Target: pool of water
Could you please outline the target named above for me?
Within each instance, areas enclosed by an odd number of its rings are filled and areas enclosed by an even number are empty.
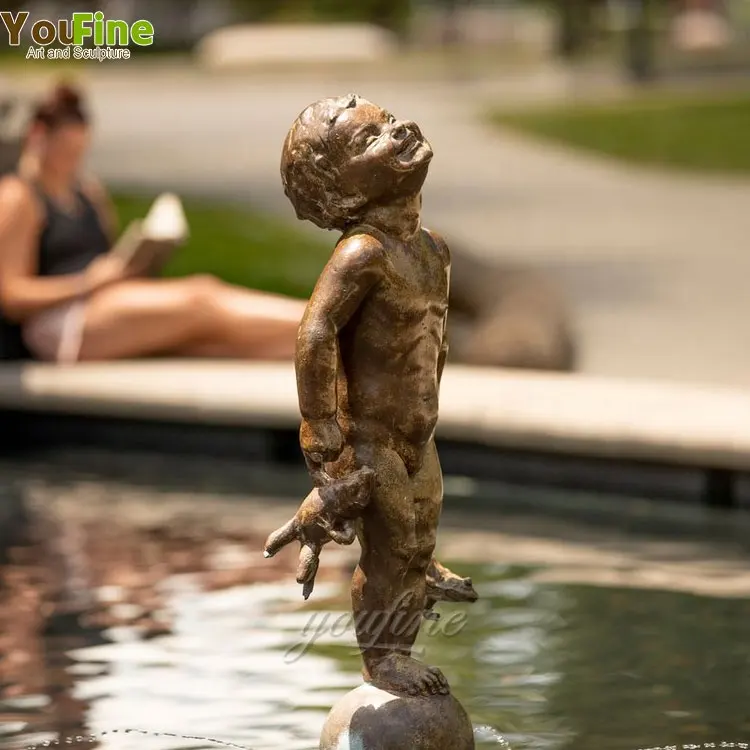
[[[6,552],[0,567],[0,746],[11,750],[58,741],[63,745],[124,750],[183,750],[228,744],[252,750],[313,750],[329,706],[361,680],[346,592],[356,549],[326,549],[318,586],[307,604],[293,579],[294,551],[267,562],[259,553],[264,537],[293,511],[307,479],[234,464],[137,456],[75,455],[0,463],[0,545]],[[644,504],[634,516],[624,512],[605,523],[565,522],[550,512],[509,512],[499,498],[496,513],[472,512],[470,493],[450,477],[439,553],[454,569],[473,577],[482,600],[468,608],[443,605],[441,622],[424,627],[418,645],[420,657],[441,667],[474,721],[478,748],[508,746],[516,750],[615,750],[750,742],[750,559],[746,521],[705,514],[691,517],[675,506],[656,512]]]

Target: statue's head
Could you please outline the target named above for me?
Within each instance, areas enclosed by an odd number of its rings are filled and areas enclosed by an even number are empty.
[[[355,95],[324,99],[307,107],[294,122],[284,142],[281,163],[281,174],[285,192],[300,219],[306,219],[325,229],[343,230],[361,220],[368,208],[391,203],[420,194],[432,155],[432,149],[416,124],[410,121],[398,121],[393,115],[374,104]]]

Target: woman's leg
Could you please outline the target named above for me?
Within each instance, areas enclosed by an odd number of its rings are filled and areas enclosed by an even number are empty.
[[[80,360],[105,360],[164,354],[188,356],[210,356],[255,359],[289,359],[293,357],[297,331],[305,306],[304,301],[242,289],[225,284],[210,276],[192,276],[187,278],[163,280],[139,279],[129,280],[104,288],[93,295],[87,304]]]
[[[205,294],[212,304],[216,306],[220,321],[224,323],[228,334],[225,338],[212,336],[206,341],[201,341],[181,351],[184,356],[209,357],[245,357],[258,359],[279,360],[293,359],[295,353],[297,333],[307,302],[286,296],[253,290],[224,283],[211,276],[192,277],[199,286],[204,285],[204,289],[198,292],[199,296]],[[248,346],[251,353],[246,353]]]

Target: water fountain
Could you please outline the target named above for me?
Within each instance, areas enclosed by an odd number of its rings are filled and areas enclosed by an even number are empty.
[[[447,353],[446,327],[450,270],[450,255],[443,238],[420,225],[421,191],[434,152],[414,122],[398,120],[385,110],[356,95],[321,100],[307,107],[294,122],[285,140],[281,163],[282,184],[299,218],[342,234],[312,296],[300,327],[295,365],[302,424],[299,439],[314,486],[294,517],[267,539],[264,554],[269,557],[294,540],[302,544],[297,578],[307,599],[312,593],[321,551],[326,543],[350,544],[358,537],[362,552],[352,583],[352,602],[357,640],[364,665],[364,684],[343,697],[330,712],[321,736],[320,750],[469,750],[475,747],[472,724],[441,671],[412,658],[412,648],[424,618],[438,618],[432,607],[437,600],[473,601],[477,598],[471,582],[452,573],[433,558],[443,493],[442,474],[434,440],[440,382]]]

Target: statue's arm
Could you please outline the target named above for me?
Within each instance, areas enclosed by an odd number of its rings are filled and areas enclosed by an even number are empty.
[[[300,412],[304,420],[310,422],[332,419],[337,411],[337,389],[338,333],[354,314],[367,295],[382,277],[384,254],[382,246],[373,238],[362,235],[345,240],[338,245],[318,281],[305,311],[298,333],[295,362]]]
[[[443,338],[441,348],[438,359],[437,372],[438,385],[441,383],[444,367],[447,359],[449,348],[446,331],[444,326]]]
[[[444,238],[439,234],[432,230],[427,230],[435,245],[441,254],[443,259],[446,276],[446,298],[450,297],[450,280],[451,260],[449,248]],[[437,369],[437,376],[438,384],[440,384],[449,349],[449,345],[447,333],[447,314],[444,322],[442,336],[441,347],[438,358]]]

